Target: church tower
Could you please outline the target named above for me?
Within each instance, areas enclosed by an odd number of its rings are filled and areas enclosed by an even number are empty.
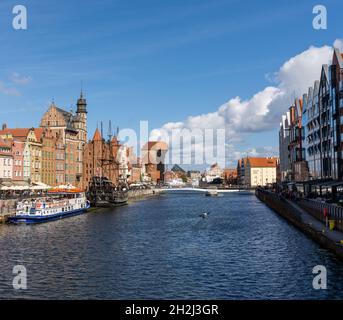
[[[77,169],[78,173],[77,175],[78,187],[79,185],[83,190],[85,186],[84,169],[83,167],[84,163],[84,154],[85,148],[87,144],[88,139],[87,130],[87,104],[86,100],[83,95],[83,91],[81,90],[80,96],[77,102],[77,107],[75,120],[74,125],[78,131],[77,136],[78,134],[77,163]]]
[[[82,90],[81,91],[80,97],[77,101],[77,110],[76,112],[78,125],[79,133],[79,140],[87,144],[87,103],[85,98],[84,98]]]

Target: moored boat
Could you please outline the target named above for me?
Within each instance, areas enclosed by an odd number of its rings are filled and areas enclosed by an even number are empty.
[[[20,223],[33,224],[56,220],[85,213],[90,206],[89,202],[86,198],[85,193],[75,188],[68,188],[57,188],[49,191],[46,197],[27,199],[20,201],[17,204],[16,214],[9,218],[9,222],[17,224]]]
[[[89,187],[88,197],[92,206],[97,207],[106,207],[121,206],[127,204],[128,200],[128,187],[124,181],[116,185],[111,181],[105,177],[93,177]]]

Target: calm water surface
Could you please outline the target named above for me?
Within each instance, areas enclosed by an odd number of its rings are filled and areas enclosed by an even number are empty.
[[[0,298],[87,299],[215,299],[332,299],[343,298],[343,264],[330,253],[319,246],[270,210],[253,195],[227,194],[218,198],[210,198],[200,194],[168,194],[150,198],[110,211],[91,213],[59,221],[33,226],[0,226]],[[12,289],[12,267],[19,264],[25,265],[28,273],[28,290],[19,292]],[[317,291],[312,288],[312,268],[316,265],[326,265],[328,272],[328,290]],[[211,211],[209,219],[201,219],[198,214],[204,211]]]

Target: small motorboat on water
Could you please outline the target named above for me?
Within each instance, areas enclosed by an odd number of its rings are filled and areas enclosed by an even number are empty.
[[[214,197],[218,196],[218,191],[216,190],[208,190],[205,195],[209,197]]]
[[[204,219],[208,218],[209,213],[205,212],[199,215],[199,216],[203,218]]]

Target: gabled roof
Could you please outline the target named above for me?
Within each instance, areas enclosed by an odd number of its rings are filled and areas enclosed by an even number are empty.
[[[70,131],[77,132],[77,130],[74,125],[74,122],[78,121],[78,117],[71,112],[69,112],[56,106],[54,102],[50,105],[49,111],[52,108],[54,108],[57,112],[61,114],[66,124],[66,129]]]
[[[74,116],[72,112],[69,112],[63,109],[56,106],[54,102],[53,102],[50,107],[51,108],[55,108],[57,112],[61,114],[64,118],[66,123],[70,122],[71,121],[72,121]]]
[[[338,48],[334,48],[334,57],[336,57],[339,64],[340,68],[343,68],[343,52],[342,54]]]
[[[308,101],[312,101],[313,99],[313,87],[309,87],[308,92],[308,93],[307,97]]]
[[[313,97],[317,96],[319,92],[319,82],[317,79],[314,83]]]
[[[322,65],[321,78],[320,78],[321,80],[323,76],[325,76],[326,82],[327,84],[329,79],[328,69],[328,65],[327,64],[323,64],[325,65]],[[320,82],[321,84],[321,81]]]
[[[34,132],[36,136],[37,141],[41,141],[41,140],[44,130],[43,128],[34,128]]]
[[[171,171],[176,172],[180,172],[185,173],[184,169],[182,169],[179,165],[175,164],[171,170]]]
[[[97,128],[95,132],[93,137],[93,141],[102,141],[102,137],[100,132],[98,128]]]
[[[302,100],[297,98],[295,101],[295,109],[297,117],[301,117],[302,113]]]
[[[308,103],[308,96],[305,92],[305,94],[303,94],[302,103],[302,109],[303,115],[307,109]]]

